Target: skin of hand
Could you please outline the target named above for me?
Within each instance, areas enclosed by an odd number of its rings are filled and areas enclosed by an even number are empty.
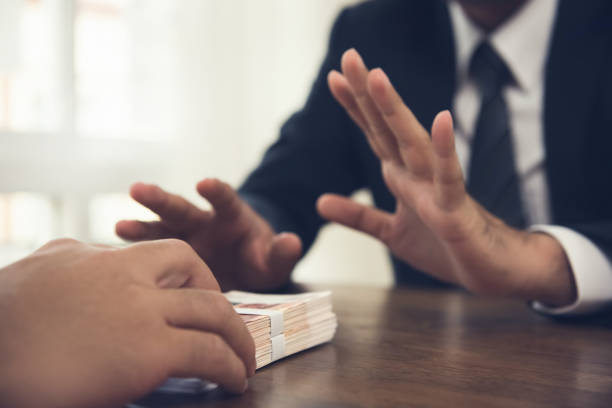
[[[208,264],[224,290],[236,288],[252,290],[268,290],[280,287],[288,281],[290,274],[302,253],[301,239],[293,233],[275,233],[269,224],[244,202],[230,186],[216,179],[205,179],[197,184],[197,192],[213,206],[211,211],[202,210],[181,197],[167,192],[155,185],[137,183],[132,186],[130,193],[135,200],[159,215],[161,221],[145,222],[131,220],[118,222],[116,226],[116,234],[129,241],[153,240],[163,238],[176,238],[186,241]]]
[[[380,160],[385,182],[397,201],[396,213],[391,214],[356,203],[346,198],[330,194],[322,196],[316,204],[320,214],[325,218],[371,235],[385,243],[396,256],[439,279],[453,283],[479,294],[514,297],[527,300],[537,300],[555,306],[568,305],[576,299],[576,291],[569,263],[561,246],[554,238],[542,233],[532,233],[512,228],[483,208],[466,193],[462,171],[455,150],[452,118],[448,111],[440,112],[435,119],[430,136],[403,101],[382,69],[368,70],[359,54],[352,49],[343,54],[342,73],[334,71],[329,74],[328,80],[331,92],[366,136],[373,150]]]
[[[64,408],[119,406],[145,395],[169,377],[197,377],[217,382],[230,392],[241,393],[246,389],[246,380],[255,370],[255,350],[253,340],[239,316],[220,292],[219,287],[207,266],[187,244],[178,240],[166,240],[136,244],[122,249],[84,244],[73,240],[64,239],[51,242],[27,257],[0,270],[0,379],[0,407]]]

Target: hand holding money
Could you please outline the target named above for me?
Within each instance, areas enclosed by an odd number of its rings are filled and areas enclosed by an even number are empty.
[[[257,370],[275,361],[315,346],[332,340],[336,331],[337,323],[336,315],[332,311],[331,292],[315,292],[292,295],[270,295],[233,291],[225,294],[226,298],[234,305],[235,311],[239,313],[255,343]],[[171,393],[185,393],[189,394],[203,392],[213,388],[211,383],[193,378],[172,378],[161,386],[157,391]]]
[[[254,344],[243,322],[220,291],[217,283],[206,265],[186,243],[174,239],[137,244],[123,249],[87,245],[71,240],[59,240],[46,245],[25,259],[0,270],[0,407],[70,408],[74,407],[117,406],[146,394],[170,376],[208,378],[232,392],[242,392],[246,387],[246,378],[255,371]]]

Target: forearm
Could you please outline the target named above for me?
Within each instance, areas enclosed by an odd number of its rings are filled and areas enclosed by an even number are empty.
[[[570,264],[560,243],[553,237],[544,233],[520,230],[511,227],[488,213],[483,213],[484,216],[464,233],[465,238],[455,242],[447,242],[449,253],[453,254],[453,275],[469,290],[477,294],[508,297],[530,301],[538,301],[555,307],[570,304],[577,298]]]

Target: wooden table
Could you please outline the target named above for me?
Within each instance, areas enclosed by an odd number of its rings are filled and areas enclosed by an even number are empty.
[[[334,305],[340,326],[333,342],[282,360],[257,372],[250,380],[250,389],[242,396],[228,396],[219,391],[201,397],[177,398],[154,395],[140,402],[145,407],[386,407],[432,406],[449,407],[524,407],[537,406],[612,407],[612,314],[588,321],[572,322],[551,320],[533,312],[522,302],[478,298],[456,290],[332,288]]]

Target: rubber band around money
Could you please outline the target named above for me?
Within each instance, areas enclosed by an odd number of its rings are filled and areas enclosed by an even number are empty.
[[[281,311],[269,309],[242,308],[235,308],[235,310],[238,314],[259,315],[264,315],[270,317],[270,336],[273,337],[277,336],[283,333],[284,329],[283,317],[283,313]]]
[[[280,334],[271,338],[272,350],[272,356],[271,358],[272,362],[281,359],[285,357],[285,338],[284,334]]]

